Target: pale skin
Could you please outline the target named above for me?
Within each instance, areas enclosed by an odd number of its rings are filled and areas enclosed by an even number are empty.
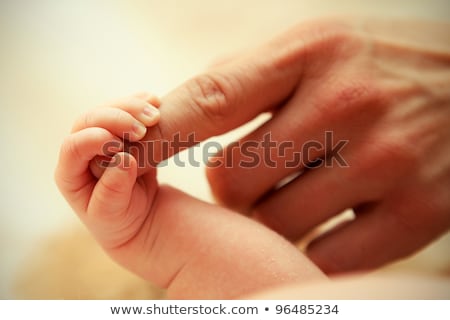
[[[411,254],[449,230],[450,222],[450,41],[446,25],[418,22],[397,22],[350,19],[327,19],[298,25],[267,44],[230,59],[181,85],[162,99],[158,113],[152,120],[141,118],[143,103],[160,104],[153,96],[139,96],[135,102],[119,102],[103,111],[95,111],[75,125],[74,133],[64,142],[55,180],[68,201],[107,252],[118,262],[143,277],[169,289],[173,297],[235,297],[289,282],[324,279],[322,273],[306,258],[276,233],[295,241],[323,222],[347,208],[354,208],[356,218],[312,242],[306,253],[320,269],[329,274],[371,269]],[[229,131],[264,112],[272,112],[272,118],[241,141],[260,140],[269,131],[276,141],[292,141],[299,146],[310,140],[323,142],[324,131],[333,131],[335,138],[350,141],[342,153],[350,167],[313,168],[281,188],[275,188],[281,179],[305,168],[285,168],[282,157],[275,159],[279,165],[274,168],[261,165],[248,170],[238,166],[210,168],[206,172],[217,201],[233,211],[194,200],[170,187],[157,185],[153,168],[138,169],[134,157],[116,150],[118,159],[129,157],[130,168],[108,168],[104,174],[91,160],[101,153],[101,144],[133,131],[133,121],[141,121],[147,128],[130,140],[170,139],[178,132],[182,139],[195,132],[197,141]],[[154,159],[164,160],[160,150],[148,150]],[[267,228],[236,212],[243,213],[265,224]],[[117,109],[129,115],[116,117]],[[323,157],[323,151],[313,155],[318,158]],[[227,156],[227,149],[216,158]],[[239,153],[232,158],[239,162]]]
[[[206,173],[217,201],[228,208],[256,218],[290,240],[297,240],[323,222],[348,208],[353,208],[356,218],[313,242],[306,253],[327,274],[343,273],[377,268],[392,261],[412,254],[449,230],[450,222],[450,39],[447,24],[418,21],[391,21],[345,18],[341,19],[325,19],[299,24],[267,44],[231,58],[181,85],[166,96],[160,108],[162,117],[160,123],[149,131],[144,139],[155,137],[169,139],[178,130],[184,139],[193,131],[199,141],[226,132],[265,112],[272,112],[272,118],[240,141],[261,141],[269,131],[276,142],[291,141],[299,148],[308,141],[317,141],[323,145],[326,130],[333,132],[334,140],[349,140],[341,154],[350,167],[317,168],[310,170],[282,188],[276,189],[280,180],[304,168],[285,168],[283,157],[275,157],[276,167],[261,165],[248,169],[239,166],[208,168]],[[233,160],[236,165],[244,155],[234,148]],[[320,158],[324,156],[324,149],[309,156]],[[226,148],[216,159],[222,159],[229,152]],[[255,149],[262,158],[265,151],[262,147]]]
[[[118,101],[109,106],[95,109],[81,117],[75,124],[71,135],[63,142],[55,178],[61,191],[74,210],[99,243],[112,258],[131,271],[163,288],[167,288],[170,298],[228,299],[251,293],[273,286],[300,281],[307,282],[316,279],[325,279],[323,273],[292,245],[276,233],[249,219],[227,209],[202,202],[171,187],[157,185],[156,168],[150,168],[138,178],[136,159],[130,154],[122,152],[122,148],[116,148],[112,163],[119,164],[108,168],[98,176],[89,168],[96,165],[95,156],[106,156],[102,147],[110,141],[122,142],[119,138],[128,133],[131,141],[138,141],[147,133],[145,128],[155,125],[159,119],[159,111],[152,105],[159,105],[158,100],[149,94],[140,95]]]

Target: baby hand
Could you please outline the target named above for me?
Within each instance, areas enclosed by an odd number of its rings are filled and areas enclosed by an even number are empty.
[[[91,230],[102,246],[106,248],[112,248],[125,243],[133,237],[147,216],[152,200],[157,188],[154,168],[151,168],[144,174],[137,178],[137,163],[135,158],[128,153],[122,152],[124,148],[123,137],[127,137],[131,142],[139,140],[144,136],[147,131],[146,127],[154,125],[159,121],[159,112],[156,108],[159,104],[159,100],[154,96],[147,94],[141,94],[132,97],[116,101],[105,107],[97,108],[85,114],[76,121],[71,133],[62,144],[59,161],[55,174],[55,180],[60,190],[68,202],[81,219]],[[103,168],[98,163],[107,164]]]
[[[126,133],[131,142],[141,139],[145,133],[145,126],[155,125],[158,121],[159,113],[148,104],[158,105],[158,101],[149,96],[145,98],[135,98],[93,111],[82,117],[76,124],[73,132],[63,143],[55,176],[57,184],[64,196],[100,244],[111,257],[127,269],[163,288],[168,288],[168,295],[172,298],[232,298],[274,286],[293,282],[324,278],[323,274],[293,246],[276,233],[248,218],[223,208],[197,200],[169,186],[157,186],[156,168],[146,168],[138,177],[136,157],[124,151],[124,141],[120,138]],[[113,156],[105,170],[95,164],[98,157]]]

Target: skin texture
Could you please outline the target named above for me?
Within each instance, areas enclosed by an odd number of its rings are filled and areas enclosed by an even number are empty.
[[[159,108],[160,118],[140,119],[143,101],[151,102],[155,98],[141,96],[136,103],[120,103],[105,111],[96,111],[77,123],[72,134],[64,143],[55,176],[62,193],[107,252],[117,261],[139,275],[169,290],[172,298],[230,298],[268,288],[275,285],[324,278],[315,267],[277,233],[291,240],[296,240],[346,208],[354,208],[356,218],[315,239],[308,247],[308,255],[323,271],[330,274],[375,268],[412,253],[446,232],[450,226],[450,93],[450,42],[447,25],[414,21],[406,22],[375,21],[345,18],[323,20],[300,24],[265,45],[230,59],[181,85],[163,98]],[[332,131],[334,141],[348,140],[341,154],[349,166],[285,167],[288,155],[272,157],[277,166],[256,165],[250,170],[237,165],[244,156],[241,150],[228,148],[216,155],[215,160],[233,156],[233,167],[208,168],[207,175],[218,202],[232,211],[195,200],[170,187],[157,185],[153,168],[145,163],[136,163],[139,154],[113,150],[115,163],[129,162],[128,167],[101,168],[96,164],[103,144],[130,132],[129,141],[173,140],[174,133],[187,142],[190,134],[195,133],[195,142],[226,132],[266,112],[272,113],[271,119],[240,141],[261,141],[268,131],[276,142],[291,141],[297,151],[310,140],[326,146],[309,154],[309,160],[327,158],[325,132]],[[133,136],[133,118],[118,115],[116,107],[149,127]],[[142,150],[158,162],[173,154],[157,149]],[[299,172],[303,173],[280,187],[280,182]],[[252,217],[274,230],[273,232],[236,211]],[[261,157],[267,150],[259,145],[255,150]]]
[[[308,255],[324,271],[330,274],[377,268],[389,262],[410,255],[449,230],[450,222],[450,129],[450,42],[447,24],[416,21],[386,21],[347,18],[343,19],[326,19],[300,24],[266,44],[229,59],[181,85],[164,97],[160,108],[161,120],[158,125],[149,129],[144,139],[171,139],[176,132],[185,141],[193,131],[197,141],[226,132],[265,112],[272,112],[272,118],[239,142],[261,142],[268,132],[277,143],[289,141],[295,146],[290,152],[301,150],[306,143],[313,141],[325,147],[312,149],[308,156],[309,160],[328,158],[331,147],[325,141],[326,131],[332,132],[334,141],[348,141],[341,153],[349,167],[342,167],[333,162],[331,167],[305,168],[305,163],[292,168],[285,166],[292,154],[271,154],[276,166],[268,166],[261,163],[249,169],[238,165],[245,155],[239,148],[226,148],[212,160],[227,159],[232,156],[232,168],[221,166],[207,169],[207,175],[217,201],[227,207],[255,218],[290,240],[298,240],[322,223],[348,208],[354,208],[355,219],[316,239],[308,246]],[[158,161],[170,156],[157,149],[151,155]],[[253,149],[261,159],[268,150],[260,145]],[[300,172],[304,173],[280,188],[280,182]]]
[[[405,274],[401,275],[357,275],[337,277],[331,281],[307,284],[293,284],[264,291],[244,297],[245,299],[278,300],[303,300],[307,299],[318,300],[324,299],[335,300],[345,299],[354,300],[370,300],[374,299],[389,300],[393,300],[398,299],[402,300],[435,299],[440,300],[445,299],[449,299],[450,295],[449,289],[450,281],[445,277],[434,277],[422,275]]]
[[[109,106],[95,109],[83,116],[76,122],[71,134],[63,143],[55,176],[56,183],[69,203],[106,252],[123,267],[167,290],[169,298],[227,299],[269,288],[273,286],[300,281],[304,282],[326,278],[319,269],[291,244],[276,233],[248,218],[221,207],[199,201],[169,186],[159,186],[156,180],[156,168],[149,168],[138,177],[136,159],[130,154],[123,151],[123,143],[119,138],[127,134],[131,141],[138,141],[146,132],[137,130],[137,121],[145,126],[153,126],[159,119],[159,113],[154,108],[152,117],[144,116],[144,107],[151,107],[149,103],[160,104],[152,95],[140,95],[118,101]],[[94,158],[107,155],[103,145],[113,142],[117,143],[117,148],[108,148],[114,154],[106,170],[100,170]]]

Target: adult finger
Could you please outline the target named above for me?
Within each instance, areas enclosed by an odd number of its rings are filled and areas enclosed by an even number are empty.
[[[380,195],[376,193],[377,189],[361,175],[355,174],[351,167],[342,167],[337,165],[333,167],[320,167],[312,169],[264,198],[251,210],[255,218],[290,240],[297,240],[317,226],[348,208],[352,208],[362,203],[375,201]]]
[[[410,199],[414,197],[422,197],[422,195],[412,192],[394,193],[390,199],[377,205],[368,206],[362,210],[356,210],[356,219],[332,231],[321,236],[310,244],[307,251],[308,256],[325,272],[330,274],[372,269],[376,268],[390,261],[404,257],[413,253],[446,231],[450,225],[450,216],[444,211],[430,205],[429,199],[425,199],[422,203],[411,204]]]
[[[301,175],[260,199],[252,209],[254,217],[291,240],[297,240],[315,227],[347,209],[358,207],[362,204],[375,202],[382,198],[386,188],[392,186],[379,178],[385,174],[382,170],[378,170],[377,174],[370,169],[372,165],[370,161],[378,161],[374,156],[368,161],[370,153],[363,143],[353,140],[353,144],[338,155],[332,153],[332,157],[326,157],[317,161],[316,167],[308,169]],[[391,171],[389,167],[385,166],[386,173]]]
[[[160,109],[161,117],[160,121],[155,127],[149,128],[143,140],[159,140],[182,141],[165,152],[161,146],[156,147],[152,156],[155,162],[159,162],[183,149],[191,146],[212,136],[222,134],[247,122],[259,114],[278,105],[289,97],[296,87],[304,68],[305,48],[302,36],[293,36],[291,31],[285,35],[261,48],[224,65],[218,66],[204,73],[189,80],[162,98]],[[285,44],[289,44],[289,50],[284,49]]]
[[[323,156],[325,152],[324,134],[319,134],[322,129],[317,128],[316,121],[311,121],[311,113],[309,108],[297,108],[293,106],[298,102],[298,98],[293,98],[282,109],[275,113],[275,116],[251,133],[239,140],[239,142],[228,146],[210,159],[206,173],[213,192],[219,202],[236,211],[246,212],[263,196],[272,190],[283,179],[294,173],[301,171],[308,162]],[[306,153],[302,148],[307,140],[312,141],[317,145]]]

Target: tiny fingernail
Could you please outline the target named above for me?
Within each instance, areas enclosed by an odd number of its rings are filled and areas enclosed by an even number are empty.
[[[149,105],[144,108],[144,115],[152,119],[159,114],[159,110],[156,108],[150,105]]]
[[[135,122],[133,125],[133,131],[136,137],[143,137],[145,134],[147,129],[146,128],[143,124],[139,122]]]

